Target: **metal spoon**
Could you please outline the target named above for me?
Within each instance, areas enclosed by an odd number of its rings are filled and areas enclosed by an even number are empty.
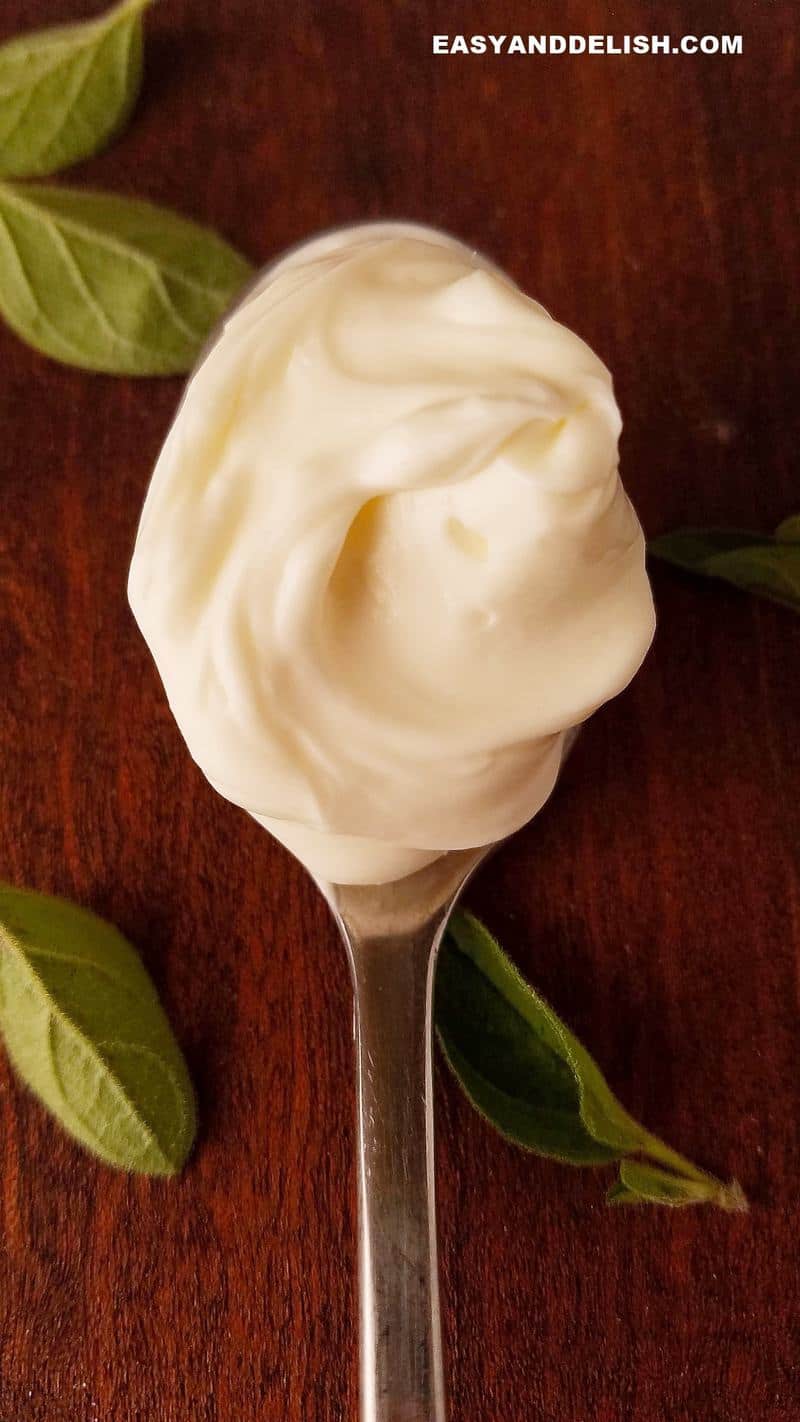
[[[433,987],[436,957],[450,913],[470,876],[496,844],[447,853],[421,870],[393,883],[374,886],[341,885],[315,880],[331,908],[348,951],[354,984],[359,1146],[360,1422],[446,1422],[439,1302],[434,1183],[434,1133],[432,1085]],[[257,274],[205,343],[191,375],[195,374],[219,340],[228,319],[268,280],[275,266],[296,250],[292,247]],[[572,730],[565,738],[562,762],[577,733]]]
[[[489,849],[481,848],[448,853],[404,880],[377,886],[338,885],[316,881],[329,903],[348,950],[354,985],[358,1112],[360,1352],[360,1422],[446,1422],[439,1302],[435,1212],[432,1059],[433,986],[436,955],[450,914],[464,886]]]
[[[360,1422],[446,1422],[436,1239],[432,1060],[433,1046],[433,990],[437,954],[450,915],[464,887],[483,859],[499,845],[450,852],[408,877],[385,885],[341,885],[314,879],[331,908],[348,951],[354,985],[358,1126],[360,1363]],[[570,728],[563,739],[561,767],[573,746],[579,730]]]

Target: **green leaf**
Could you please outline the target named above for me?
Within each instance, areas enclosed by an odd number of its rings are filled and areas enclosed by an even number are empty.
[[[143,44],[142,12],[152,0],[126,0],[95,20],[29,33],[14,39],[0,48],[0,177],[43,177],[97,153],[122,129],[135,104],[141,83]]]
[[[503,1136],[531,1151],[578,1165],[600,1165],[622,1160],[621,1178],[609,1196],[618,1202],[633,1196],[636,1175],[628,1179],[622,1170],[637,1163],[656,1173],[641,1178],[642,1188],[636,1197],[664,1201],[669,1188],[695,1202],[707,1200],[731,1209],[732,1189],[701,1170],[638,1124],[613,1095],[593,1058],[534,989],[522,977],[484,926],[469,913],[457,911],[450,920],[437,967],[435,1009],[437,1030],[446,1059],[472,1104]],[[644,1195],[644,1184],[658,1174],[663,1195]]]
[[[212,231],[148,202],[113,195],[45,186],[0,184],[0,311],[15,331],[38,350],[70,365],[116,374],[151,375],[179,373],[190,369],[204,341],[251,273],[250,264]]]
[[[12,1062],[22,1078],[63,1126],[86,1147],[114,1167],[147,1174],[173,1175],[183,1166],[194,1139],[196,1120],[194,1097],[186,1066],[150,979],[135,951],[116,929],[93,914],[64,900],[0,885],[0,1024]]]
[[[744,590],[773,600],[795,611],[800,611],[800,516],[794,516],[781,523],[774,536],[724,529],[681,529],[650,541],[649,551],[653,556],[690,572],[721,579]]]
[[[742,1212],[747,1210],[747,1202],[737,1182],[725,1185],[709,1177],[703,1180],[680,1178],[658,1166],[638,1160],[625,1160],[620,1164],[619,1179],[608,1191],[607,1200],[612,1204],[656,1203],[676,1207],[698,1204],[713,1204],[730,1212]]]
[[[593,1060],[552,1009],[520,975],[481,922],[461,910],[452,917],[439,959],[436,988],[436,1024],[446,1057],[476,1107],[507,1137],[531,1150],[580,1164],[605,1163],[641,1146],[644,1134],[612,1094]]]

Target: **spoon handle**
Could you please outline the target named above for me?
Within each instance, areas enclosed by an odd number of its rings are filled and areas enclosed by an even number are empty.
[[[436,953],[446,919],[440,910],[430,921],[402,934],[358,937],[348,925],[341,924],[349,948],[354,978],[359,1150],[360,1422],[445,1422],[435,1220],[432,1061],[433,979]]]

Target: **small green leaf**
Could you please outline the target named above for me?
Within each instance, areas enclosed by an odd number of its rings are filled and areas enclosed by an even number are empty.
[[[143,44],[142,13],[151,0],[124,0],[98,19],[29,33],[14,39],[0,48],[0,177],[43,177],[97,153],[122,129],[135,104],[141,83]]]
[[[187,1070],[153,986],[136,952],[117,930],[93,914],[64,900],[0,885],[0,1025],[12,1062],[22,1078],[69,1133],[106,1162],[123,1170],[159,1175],[173,1175],[183,1166],[194,1139],[196,1121],[194,1097]]]
[[[785,519],[773,536],[723,529],[681,529],[650,541],[649,548],[651,555],[690,572],[721,579],[746,591],[763,596],[800,612],[800,515]]]
[[[675,1207],[699,1204],[712,1204],[731,1212],[747,1211],[747,1202],[737,1182],[726,1185],[709,1177],[702,1179],[681,1178],[658,1166],[638,1160],[625,1160],[620,1163],[619,1179],[608,1191],[607,1200],[613,1204],[657,1203]]]
[[[251,274],[250,264],[211,230],[144,201],[107,194],[46,186],[0,184],[0,311],[15,331],[38,350],[70,365],[117,374],[154,375],[188,371],[210,331]]]
[[[612,1094],[593,1060],[546,1002],[523,979],[480,921],[460,910],[453,915],[440,953],[436,986],[436,1024],[445,1055],[474,1105],[506,1136],[526,1148],[578,1164],[606,1163],[640,1146],[644,1134]]]
[[[710,1201],[725,1208],[740,1207],[744,1198],[738,1187],[728,1187],[701,1170],[638,1124],[615,1098],[592,1057],[547,1004],[522,977],[484,926],[469,913],[457,911],[450,920],[437,967],[435,1009],[437,1031],[446,1059],[472,1104],[502,1135],[525,1148],[577,1165],[600,1165],[622,1160],[619,1179],[608,1196],[616,1202],[645,1198],[663,1203]],[[628,1173],[634,1164],[646,1174]]]

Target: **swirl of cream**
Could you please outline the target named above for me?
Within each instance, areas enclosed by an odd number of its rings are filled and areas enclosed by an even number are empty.
[[[273,267],[233,315],[191,380],[157,465],[144,508],[130,575],[129,596],[190,752],[216,789],[260,820],[317,875],[338,881],[379,882],[403,876],[449,849],[489,843],[520,827],[542,806],[554,784],[566,731],[626,685],[652,640],[653,614],[640,527],[618,478],[619,417],[608,372],[591,350],[481,257],[438,232],[403,224],[357,227],[310,241]]]

